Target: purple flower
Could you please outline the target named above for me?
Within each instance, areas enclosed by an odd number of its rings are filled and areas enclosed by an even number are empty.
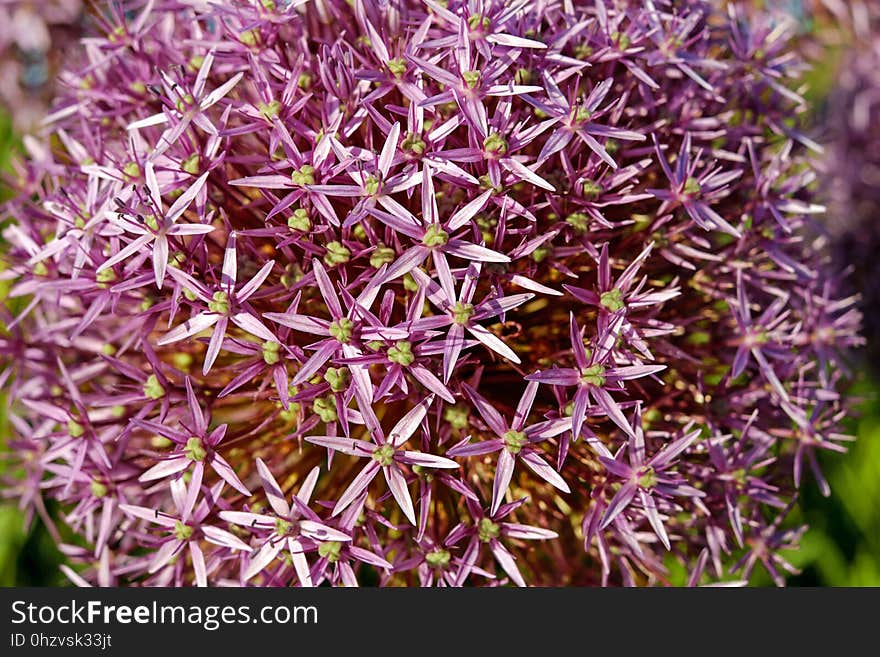
[[[460,524],[450,532],[447,543],[453,546],[462,540],[467,541],[455,584],[460,586],[471,574],[483,548],[487,548],[501,566],[503,570],[517,586],[526,587],[525,579],[516,563],[516,558],[504,544],[503,539],[532,540],[550,540],[558,537],[556,533],[549,529],[502,521],[519,506],[524,503],[525,499],[500,506],[496,511],[487,513],[475,502],[468,500],[467,504],[472,520],[470,525]]]
[[[571,493],[570,489],[561,476],[541,457],[541,451],[533,447],[536,443],[570,430],[571,422],[568,418],[553,420],[525,426],[537,392],[538,382],[529,382],[517,407],[513,421],[509,423],[502,418],[489,402],[472,388],[465,386],[466,393],[496,438],[478,443],[457,445],[447,453],[452,457],[476,456],[495,452],[499,454],[495,474],[490,512],[496,512],[510,485],[517,459],[551,485],[565,493]]]
[[[668,497],[686,495],[699,497],[704,494],[668,472],[677,456],[692,444],[699,434],[699,430],[688,432],[648,459],[645,453],[645,438],[641,423],[641,414],[638,407],[634,416],[634,429],[631,433],[629,442],[626,447],[627,461],[623,461],[619,456],[612,458],[598,456],[601,462],[609,472],[622,480],[622,485],[609,503],[601,522],[600,528],[605,528],[637,498],[642,507],[652,528],[666,548],[670,550],[670,541],[658,511],[657,496]]]
[[[214,327],[204,362],[203,374],[207,375],[219,354],[225,332],[229,321],[248,333],[264,340],[272,342],[276,341],[274,334],[263,325],[247,303],[248,299],[256,292],[269,275],[274,265],[274,261],[266,262],[260,270],[246,283],[236,289],[237,273],[235,235],[231,233],[225,250],[220,282],[213,292],[184,272],[174,269],[170,270],[170,274],[182,285],[186,286],[200,300],[207,305],[207,311],[200,312],[166,334],[156,343],[160,346],[170,344],[197,334]]]
[[[706,230],[719,230],[739,238],[740,232],[712,208],[712,203],[727,193],[729,184],[741,176],[742,172],[737,170],[725,171],[721,167],[698,171],[702,153],[698,152],[696,156],[691,157],[691,134],[686,134],[675,162],[675,170],[670,167],[655,134],[654,140],[657,159],[672,189],[647,190],[663,202],[658,212],[663,214],[678,207],[683,208],[694,223]]]
[[[188,549],[196,584],[203,587],[208,585],[208,569],[204,553],[199,543],[199,539],[203,538],[210,543],[235,551],[249,551],[248,547],[243,541],[227,531],[203,523],[211,511],[210,500],[218,495],[223,484],[216,485],[209,496],[200,501],[193,511],[189,505],[182,480],[176,480],[170,487],[177,513],[166,513],[159,510],[135,505],[121,505],[120,510],[129,517],[140,519],[159,526],[164,534],[155,544],[156,549],[150,560],[147,573],[151,574],[166,568],[174,557],[179,557],[182,550]],[[175,564],[173,568],[179,569],[179,565]]]
[[[414,270],[414,279],[425,288],[427,299],[444,314],[415,320],[411,325],[418,330],[432,330],[448,327],[443,349],[443,380],[448,382],[465,343],[466,332],[497,354],[515,363],[521,362],[516,354],[494,334],[476,322],[498,316],[525,303],[535,295],[530,293],[513,295],[501,298],[488,298],[474,305],[473,301],[481,268],[478,264],[471,264],[467,268],[460,292],[456,295],[452,279],[438,284],[419,270]]]
[[[228,430],[225,423],[208,432],[209,424],[195,395],[190,379],[186,378],[187,399],[191,416],[191,424],[182,426],[184,430],[174,430],[165,425],[143,420],[134,421],[141,428],[151,431],[173,442],[179,450],[143,473],[138,480],[145,482],[150,482],[179,474],[185,471],[190,475],[186,498],[182,511],[184,515],[188,515],[197,499],[203,479],[206,465],[210,466],[217,474],[231,486],[246,496],[250,496],[250,492],[239,479],[230,465],[216,450]]]
[[[362,355],[358,342],[380,339],[394,340],[408,338],[409,334],[406,330],[393,327],[385,327],[369,316],[369,309],[379,290],[379,283],[374,280],[366,286],[357,299],[345,295],[347,309],[345,313],[327,273],[320,261],[314,259],[312,263],[317,285],[331,317],[330,321],[319,318],[292,313],[267,313],[265,317],[287,327],[301,332],[318,335],[327,338],[309,347],[316,351],[303,365],[291,383],[296,386],[306,381],[328,361],[336,355],[353,360]],[[373,390],[367,367],[357,362],[350,362],[348,368],[358,392],[368,401],[372,402]]]
[[[161,74],[162,82],[169,106],[163,111],[133,122],[128,125],[129,131],[169,123],[173,125],[161,137],[155,153],[158,155],[178,140],[192,123],[210,134],[217,134],[217,129],[207,117],[205,112],[228,94],[242,78],[243,73],[239,72],[209,93],[205,93],[205,86],[210,74],[215,57],[214,52],[210,51],[202,59],[191,88],[188,90],[166,74]]]
[[[316,549],[321,541],[349,542],[350,536],[322,523],[308,506],[320,471],[315,467],[306,478],[298,493],[294,495],[290,504],[285,499],[277,482],[262,460],[257,460],[257,467],[265,494],[275,515],[270,515],[238,511],[224,511],[219,514],[222,520],[258,531],[271,533],[251,559],[241,578],[248,580],[265,569],[285,547],[289,550],[293,564],[302,586],[312,586],[310,571],[305,555],[307,549]]]
[[[859,311],[811,230],[822,205],[797,83],[802,65],[784,30],[759,11],[721,13],[710,0],[478,3],[462,0],[384,3],[327,0],[319,3],[147,3],[134,14],[114,5],[96,16],[84,45],[72,56],[43,135],[28,137],[14,168],[16,195],[3,205],[0,378],[12,428],[8,492],[59,541],[72,532],[78,547],[63,547],[76,584],[264,586],[378,585],[632,585],[741,583],[759,561],[781,573],[778,552],[800,537],[785,515],[810,471],[825,492],[816,453],[844,450],[843,421],[851,407],[847,351],[861,343]]]
[[[416,522],[412,500],[407,484],[403,464],[425,468],[458,468],[459,464],[451,459],[417,451],[401,449],[419,427],[433,398],[428,397],[410,411],[394,426],[386,437],[366,400],[361,403],[361,412],[373,442],[329,436],[310,436],[306,438],[311,443],[353,456],[370,459],[337,501],[332,512],[334,516],[342,512],[364,492],[381,470],[391,492],[407,519],[415,526]]]
[[[573,436],[577,439],[581,434],[581,430],[591,401],[632,438],[634,432],[619,405],[607,390],[620,387],[621,382],[652,375],[665,369],[666,365],[650,365],[640,364],[615,367],[609,361],[613,345],[622,322],[620,318],[612,322],[598,339],[596,349],[589,352],[585,348],[582,336],[573,314],[570,314],[570,336],[575,367],[569,368],[554,368],[527,376],[525,380],[557,386],[576,386],[572,419]]]
[[[161,289],[164,280],[169,258],[169,236],[203,235],[214,230],[214,226],[199,224],[176,224],[177,219],[182,215],[204,186],[208,173],[204,174],[175,200],[166,213],[162,209],[161,194],[152,162],[147,162],[145,175],[150,200],[157,215],[141,216],[134,217],[120,213],[114,223],[124,231],[138,236],[97,268],[96,272],[104,271],[140,252],[145,246],[150,245],[156,286]]]

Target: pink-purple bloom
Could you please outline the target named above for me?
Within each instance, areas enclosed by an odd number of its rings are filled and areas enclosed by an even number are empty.
[[[664,1],[326,0],[191,4],[136,0],[106,13],[53,109],[45,134],[18,165],[19,195],[4,206],[2,374],[20,470],[9,489],[49,524],[65,522],[89,548],[63,547],[82,567],[73,580],[90,584],[250,586],[387,585],[648,585],[669,583],[673,561],[693,585],[746,580],[760,561],[780,583],[781,555],[801,534],[786,518],[808,466],[821,481],[816,452],[842,450],[841,421],[848,410],[846,351],[859,343],[860,318],[807,227],[815,203],[809,140],[798,128],[804,101],[794,91],[799,62],[762,17],[718,10],[709,0]],[[54,519],[43,500],[58,500],[60,515]]]

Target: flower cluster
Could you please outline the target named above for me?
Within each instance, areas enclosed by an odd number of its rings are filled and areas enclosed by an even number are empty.
[[[845,22],[850,40],[836,67],[835,84],[823,113],[820,118],[826,150],[821,160],[823,192],[828,209],[825,225],[832,243],[835,265],[841,270],[852,269],[848,284],[861,295],[861,306],[865,312],[865,331],[867,335],[877,335],[880,330],[880,318],[876,310],[880,305],[880,269],[874,255],[880,245],[880,233],[876,226],[876,219],[880,212],[880,71],[880,43],[876,36],[880,31],[880,6],[874,4],[862,7],[853,20]],[[876,362],[876,344],[870,346],[869,362]]]
[[[55,91],[55,77],[63,59],[70,58],[73,42],[82,32],[83,8],[81,0],[0,0],[0,108],[11,113],[16,129],[27,130],[34,128],[45,113]]]
[[[853,301],[838,296],[818,245],[806,231],[815,176],[797,120],[805,105],[790,84],[801,68],[779,27],[705,0],[524,0],[258,1],[199,4],[129,2],[87,50],[89,61],[55,111],[51,135],[19,169],[20,196],[6,208],[5,276],[10,284],[1,348],[20,471],[13,494],[52,525],[43,500],[57,499],[77,545],[62,542],[77,583],[157,585],[634,585],[748,580],[758,562],[781,584],[788,565],[779,551],[794,546],[802,530],[784,522],[807,467],[820,479],[817,452],[844,450],[838,425],[846,412],[844,352],[860,341]]]

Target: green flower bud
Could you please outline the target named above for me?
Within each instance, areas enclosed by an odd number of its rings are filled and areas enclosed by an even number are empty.
[[[264,362],[268,365],[272,365],[276,364],[280,361],[280,357],[279,353],[280,349],[280,344],[273,341],[267,341],[262,344],[261,351]]]
[[[448,233],[438,224],[430,224],[427,228],[423,237],[422,241],[424,245],[430,248],[442,246],[448,243],[449,237]]]
[[[697,179],[693,177],[688,177],[685,183],[684,188],[684,192],[688,195],[694,197],[698,197],[701,192],[701,187]]]
[[[547,256],[550,255],[550,246],[540,246],[532,252],[532,259],[536,262],[542,262],[547,259]]]
[[[591,179],[584,179],[581,184],[582,195],[588,198],[593,198],[602,194],[604,190],[601,184]]]
[[[516,72],[514,78],[516,84],[521,85],[526,85],[530,83],[532,79],[532,73],[529,69],[523,68],[519,68]]]
[[[581,373],[581,381],[588,385],[596,387],[602,387],[605,383],[605,370],[604,366],[597,364],[584,369]]]
[[[475,311],[473,305],[468,303],[456,302],[452,308],[453,321],[457,324],[462,325],[468,324]]]
[[[395,448],[389,444],[385,444],[378,447],[373,451],[372,458],[382,466],[385,467],[392,465]]]
[[[496,539],[500,536],[500,526],[488,518],[483,518],[479,521],[478,528],[478,537],[481,542],[485,543],[489,543],[491,540]]]
[[[574,52],[575,58],[582,60],[589,58],[593,53],[593,49],[588,43],[584,42],[584,43],[579,44],[575,47]]]
[[[393,362],[405,366],[411,365],[415,359],[412,349],[411,343],[407,341],[398,341],[388,351],[388,358]]]
[[[181,162],[181,169],[191,175],[199,175],[201,168],[201,155],[198,153],[194,153]]]
[[[300,186],[316,184],[314,175],[315,171],[314,167],[310,165],[303,165],[298,169],[294,170],[291,175],[291,179],[294,184]]]
[[[188,541],[191,537],[194,531],[192,527],[184,524],[179,520],[175,522],[173,533],[176,539],[180,541]]]
[[[488,154],[493,155],[504,155],[508,149],[508,143],[498,132],[493,132],[483,140],[484,151]]]
[[[436,549],[425,555],[426,563],[432,568],[440,570],[445,569],[449,564],[452,556],[448,550],[440,549]]]
[[[590,219],[588,215],[579,212],[570,214],[566,219],[566,223],[572,226],[576,233],[583,233],[588,231]]]
[[[110,283],[116,282],[118,278],[115,272],[112,268],[108,268],[101,271],[96,274],[96,281],[99,288],[104,289],[108,288]]]
[[[379,191],[380,187],[380,180],[373,176],[366,176],[364,184],[364,189],[367,195],[371,197],[376,195]]]
[[[195,55],[189,59],[188,65],[189,69],[194,73],[200,70],[204,63],[204,56],[200,55]]]
[[[657,485],[657,476],[652,467],[645,467],[640,473],[638,481],[639,486],[648,489],[650,489]]]
[[[403,283],[404,287],[407,291],[414,292],[419,289],[419,285],[415,280],[409,272],[403,278]]]
[[[329,329],[331,336],[341,343],[346,344],[350,342],[353,334],[354,326],[354,322],[348,318],[342,318],[331,323]]]
[[[350,371],[346,368],[334,368],[330,367],[324,375],[324,380],[329,384],[332,391],[337,393],[346,390],[348,387],[350,379]]]
[[[444,411],[444,421],[448,422],[452,428],[459,430],[463,430],[467,428],[469,415],[467,409],[462,406],[447,406]]]
[[[604,292],[600,295],[600,304],[611,312],[617,312],[625,308],[625,304],[621,290],[615,288],[611,290]]]
[[[402,151],[403,150],[417,156],[423,155],[426,149],[426,144],[420,136],[414,133],[408,133],[401,144]]]
[[[147,398],[155,400],[160,399],[165,396],[165,390],[159,381],[157,376],[154,374],[150,374],[143,388],[144,393]]]
[[[226,314],[229,312],[229,300],[228,293],[224,291],[218,291],[213,294],[212,299],[208,304],[209,311],[213,313]]]
[[[259,28],[254,28],[243,32],[239,35],[239,39],[241,43],[249,47],[253,47],[257,45],[260,39]]]
[[[377,269],[383,265],[392,262],[395,258],[395,253],[394,249],[387,247],[381,243],[380,243],[370,256],[370,262],[371,266]]]
[[[198,462],[199,461],[203,461],[207,455],[207,451],[201,439],[194,436],[189,438],[184,449],[184,453],[190,460]]]
[[[487,191],[491,190],[496,194],[501,194],[503,191],[503,186],[499,185],[497,186],[493,185],[488,175],[484,174],[480,176],[479,175],[478,179],[481,191]]]
[[[341,554],[342,544],[337,541],[329,541],[318,544],[318,553],[320,557],[325,558],[330,562],[333,563],[338,561]]]
[[[335,422],[338,418],[335,399],[332,394],[325,397],[315,399],[313,403],[313,411],[319,416],[323,423]]]
[[[108,487],[104,484],[96,479],[92,479],[90,484],[90,488],[92,496],[99,499],[104,497],[108,492]]]
[[[617,44],[620,50],[624,50],[628,49],[631,43],[630,37],[626,33],[614,32],[610,36],[611,40]]]
[[[480,81],[481,76],[481,72],[478,70],[472,70],[468,71],[465,71],[462,76],[468,88],[472,89],[476,88]]]
[[[279,115],[281,108],[281,103],[277,100],[273,100],[268,103],[259,103],[258,108],[261,114],[267,121],[272,122],[273,119]]]
[[[191,94],[187,93],[181,98],[177,101],[176,106],[177,110],[182,113],[185,112],[188,107],[193,107],[196,103],[195,98]]]
[[[395,58],[389,60],[386,65],[390,73],[397,79],[401,79],[405,73],[407,68],[407,64],[405,60],[401,58]]]
[[[351,254],[350,250],[341,243],[337,241],[332,241],[325,246],[327,251],[324,257],[324,262],[329,266],[334,266],[346,263],[350,258]]]
[[[142,173],[141,168],[137,162],[132,161],[125,164],[122,169],[124,181],[129,184],[140,180]]]
[[[520,431],[516,431],[511,429],[504,433],[503,438],[505,449],[511,454],[516,456],[528,442],[528,439],[525,433]]]
[[[491,19],[481,14],[477,13],[468,17],[468,25],[471,30],[475,31],[479,30],[487,33],[491,27]]]

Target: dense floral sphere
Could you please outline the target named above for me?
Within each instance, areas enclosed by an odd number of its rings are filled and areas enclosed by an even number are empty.
[[[775,23],[705,1],[429,0],[195,3],[128,2],[87,50],[89,60],[53,112],[51,131],[20,170],[21,195],[6,208],[7,330],[0,340],[20,471],[13,491],[57,532],[79,583],[139,585],[631,585],[747,581],[760,562],[780,584],[789,565],[780,555],[803,531],[784,522],[807,468],[818,476],[817,451],[843,451],[840,420],[846,413],[844,350],[860,341],[852,300],[839,297],[809,225],[815,176],[798,123],[805,104],[793,88],[801,67]],[[59,501],[63,528],[53,525],[46,498]]]
[[[867,335],[876,335],[880,329],[880,318],[876,310],[880,305],[880,266],[875,255],[880,245],[880,231],[877,227],[877,219],[880,214],[880,41],[870,37],[880,31],[880,6],[874,5],[859,24],[863,29],[854,31],[854,35],[867,34],[867,38],[855,37],[841,58],[835,87],[829,98],[823,117],[824,137],[827,147],[822,162],[823,193],[828,197],[827,227],[834,249],[835,263],[839,269],[853,269],[848,281],[851,289],[861,295],[861,306],[865,311],[865,331]],[[869,362],[876,363],[876,345],[871,345]]]

